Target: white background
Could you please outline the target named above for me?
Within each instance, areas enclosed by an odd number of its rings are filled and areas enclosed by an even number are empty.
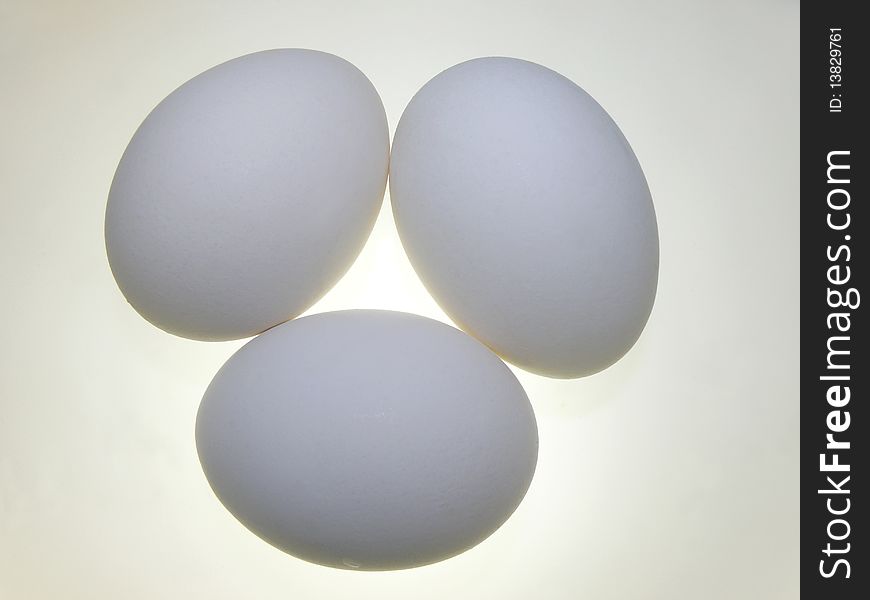
[[[0,1],[0,336],[0,599],[442,599],[781,599],[797,597],[798,581],[799,152],[798,2],[784,1],[537,2],[279,1]],[[192,428],[199,399],[217,368],[242,342],[209,344],[174,338],[145,323],[126,303],[111,278],[102,243],[103,211],[112,175],[126,143],[147,112],[174,88],[204,69],[236,56],[273,47],[308,47],[339,54],[366,72],[383,97],[392,130],[414,92],[439,71],[471,57],[502,54],[539,62],[570,77],[599,100],[625,132],[647,174],[659,218],[662,267],[657,301],[647,329],[634,349],[613,368],[585,380],[556,381],[518,372],[537,412],[541,443],[537,476],[516,515],[487,541],[459,557],[431,566],[394,573],[348,573],[308,564],[275,550],[235,522],[210,491],[196,457]],[[398,309],[444,319],[408,265],[391,222],[388,199],[373,235],[353,269],[312,311],[365,307]]]

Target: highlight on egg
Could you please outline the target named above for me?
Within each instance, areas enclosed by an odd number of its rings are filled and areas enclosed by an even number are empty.
[[[196,445],[205,475],[219,500],[243,525],[274,546],[301,559],[331,567],[364,570],[405,569],[444,560],[477,545],[501,526],[516,509],[533,479],[539,445],[535,416],[524,390],[508,367],[481,343],[449,325],[411,314],[371,310],[354,310],[310,315],[275,327],[245,344],[217,373],[202,399],[196,422]]]
[[[139,127],[123,154],[111,185],[105,217],[106,250],[114,278],[129,303],[147,320],[172,334],[200,340],[227,340],[252,336],[302,313],[338,281],[362,249],[382,205],[389,163],[389,133],[383,104],[373,85],[354,65],[332,54],[304,49],[277,49],[246,55],[213,67],[179,87],[156,106]]]
[[[511,363],[538,374],[559,378],[572,378],[593,374],[615,363],[634,345],[650,316],[657,288],[659,251],[656,217],[647,181],[631,147],[611,117],[587,92],[565,77],[543,66],[513,58],[480,58],[451,67],[428,82],[410,102],[399,121],[392,146],[390,188],[393,213],[404,248],[422,282],[453,321]]]

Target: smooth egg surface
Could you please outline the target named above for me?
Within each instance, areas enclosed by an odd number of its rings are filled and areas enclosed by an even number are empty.
[[[657,286],[659,253],[656,218],[648,185],[634,153],[614,121],[590,95],[562,75],[534,63],[510,58],[481,58],[454,66],[429,81],[412,99],[398,123],[392,150],[390,184],[392,207],[402,243],[418,275],[443,309],[458,325],[519,367],[547,376],[565,378],[585,376],[604,369],[622,357],[637,340],[651,312]]]
[[[127,301],[149,322],[179,336],[204,340],[227,340],[251,336],[302,313],[326,292],[350,266],[367,239],[383,201],[389,162],[389,134],[384,107],[374,87],[356,67],[336,56],[311,50],[279,49],[250,54],[216,66],[188,81],[159,103],[139,127],[121,158],[110,190],[105,220],[106,248],[112,272]]]
[[[446,559],[472,547],[494,532],[515,510],[529,487],[536,466],[538,443],[536,420],[529,400],[513,373],[487,347],[453,327],[416,315],[388,311],[354,310],[311,315],[277,326],[248,342],[222,366],[203,396],[196,421],[196,443],[204,473],[220,501],[247,528],[281,550],[308,561],[343,569],[388,570],[414,567]]]

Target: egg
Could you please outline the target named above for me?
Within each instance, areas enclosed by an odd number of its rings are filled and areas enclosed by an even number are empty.
[[[659,253],[656,217],[647,181],[631,147],[613,120],[589,94],[564,76],[542,66],[513,58],[480,58],[449,68],[427,83],[412,99],[398,123],[392,148],[390,188],[393,213],[406,253],[425,286],[453,321],[515,365],[546,376],[568,378],[590,375],[611,365],[631,348],[644,328],[652,308],[657,286]]]
[[[307,561],[342,569],[387,570],[414,567],[451,557],[483,541],[513,513],[529,487],[536,465],[538,441],[535,417],[526,394],[508,367],[482,344],[451,326],[412,314],[374,310],[355,310],[316,314],[282,324],[249,341],[223,365],[205,392],[196,419],[196,444],[203,470],[218,499],[242,524],[275,547]]]
[[[216,66],[186,82],[158,104],[139,127],[122,156],[111,185],[105,217],[106,251],[116,282],[133,308],[154,325],[177,335],[200,340],[227,340],[251,336],[302,313],[326,292],[350,266],[367,239],[383,201],[389,160],[389,133],[384,107],[373,85],[355,66],[331,54],[304,49],[279,49],[250,54]]]

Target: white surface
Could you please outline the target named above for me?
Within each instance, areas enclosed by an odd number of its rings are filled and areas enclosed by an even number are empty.
[[[798,595],[799,142],[798,3],[790,0],[664,1],[372,1],[58,0],[51,2],[0,2],[0,125],[0,245],[2,352],[0,363],[0,598],[16,600],[410,600],[794,600]],[[122,149],[148,110],[189,77],[225,60],[262,49],[287,46],[318,48],[350,59],[375,83],[394,127],[413,94],[443,69],[478,56],[516,55],[550,67],[580,83],[612,115],[638,154],[655,200],[661,244],[661,266],[656,305],[642,336],[625,358],[596,376],[555,381],[516,370],[536,413],[540,442],[537,469],[528,493],[512,517],[484,542],[451,560],[398,572],[339,571],[296,560],[263,542],[227,514],[203,477],[194,442],[195,411],[210,380],[242,342],[200,343],[164,334],[129,309],[106,263],[103,229],[106,196]],[[406,260],[386,202],[370,240],[349,272],[311,311],[369,308],[400,310],[446,320]]]
[[[511,371],[482,344],[452,327],[419,316],[387,311],[342,311],[309,316],[278,326],[249,342],[223,366],[207,390],[198,413],[196,431],[198,453],[209,482],[224,505],[247,527],[283,551],[316,563],[345,569],[382,570],[414,567],[451,557],[484,540],[512,514],[531,483],[537,457],[538,441],[534,414],[524,391]]]
[[[606,368],[625,354],[638,338],[651,311],[655,295],[659,257],[655,212],[644,175],[626,139],[600,105],[578,86],[550,69],[520,59],[496,57],[473,60],[449,68],[426,84],[409,103],[396,129],[391,162],[390,189],[395,220],[405,249],[420,278],[452,320],[514,364],[537,373],[566,378],[588,375]]]
[[[201,340],[224,340],[248,337],[304,312],[334,284],[356,258],[372,228],[383,199],[388,167],[389,135],[384,108],[370,81],[349,62],[327,53],[295,49],[281,49],[249,54],[207,70],[173,92],[148,115],[125,151],[112,184],[106,214],[106,247],[113,273],[126,298],[143,317],[170,333]]]

